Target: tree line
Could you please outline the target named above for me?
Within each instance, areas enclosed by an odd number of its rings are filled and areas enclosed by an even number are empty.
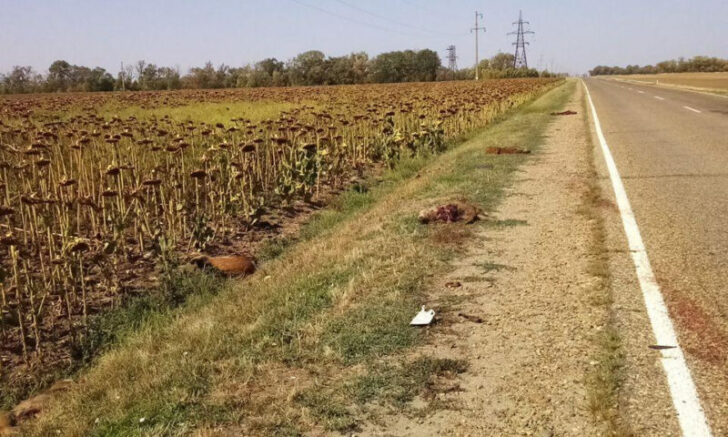
[[[654,65],[638,66],[640,65],[629,65],[625,67],[613,66],[598,66],[588,72],[591,76],[602,75],[620,75],[643,74],[673,73],[690,72],[728,72],[728,59],[723,59],[715,57],[700,56],[696,56],[690,59],[681,58],[660,62]]]
[[[48,92],[88,92],[101,91],[202,89],[280,86],[336,85],[347,84],[442,81],[472,79],[474,75],[474,68],[468,68],[452,71],[443,67],[439,55],[434,51],[426,49],[418,51],[408,50],[387,52],[371,58],[364,51],[336,57],[327,57],[323,52],[314,50],[302,53],[286,62],[273,58],[268,58],[254,64],[236,68],[223,64],[216,67],[209,61],[202,67],[193,67],[185,74],[181,74],[179,68],[158,66],[142,60],[132,65],[127,65],[114,76],[101,67],[92,68],[74,65],[62,59],[53,62],[46,73],[38,73],[28,66],[15,66],[8,74],[0,74],[0,94]],[[501,53],[480,62],[479,68],[482,78],[529,77],[550,76],[549,72],[541,72],[531,69],[514,69],[512,54]]]

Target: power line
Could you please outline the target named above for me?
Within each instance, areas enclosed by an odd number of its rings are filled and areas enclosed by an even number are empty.
[[[435,15],[442,19],[444,18],[448,18],[452,21],[455,21],[459,19],[459,14],[458,16],[454,15],[448,4],[448,9],[444,11],[442,10],[435,10],[424,5],[422,1],[410,0],[399,0],[403,3],[405,3],[414,7],[419,11],[420,11]],[[444,15],[449,15],[449,17],[444,17]]]
[[[420,36],[407,33],[370,23],[345,16],[328,10],[317,6],[305,3],[299,0],[289,0],[302,6],[319,11],[320,12],[340,19],[364,26],[387,32],[400,34],[401,35],[413,37],[418,37]]]
[[[407,3],[418,8],[418,9],[431,13],[435,14],[439,14],[440,13],[422,5],[421,2],[417,2],[413,0],[401,0],[402,2]]]
[[[350,3],[343,0],[336,0],[337,2],[356,10],[363,13],[382,20],[404,27],[418,31],[423,32],[435,34],[443,36],[460,36],[463,34],[457,35],[459,34],[446,33],[407,24],[390,18],[370,11],[362,8],[356,5]]]

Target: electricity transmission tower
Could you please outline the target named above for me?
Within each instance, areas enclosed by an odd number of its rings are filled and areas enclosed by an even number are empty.
[[[526,52],[526,46],[530,43],[525,41],[525,35],[530,34],[534,34],[534,32],[524,29],[524,24],[530,24],[529,22],[522,19],[522,11],[519,11],[519,17],[518,21],[512,23],[518,26],[517,31],[508,33],[508,35],[517,35],[516,41],[512,44],[516,46],[514,61],[514,68],[528,68]]]
[[[471,29],[471,33],[475,32],[475,79],[478,80],[479,78],[479,73],[478,69],[479,59],[478,38],[478,34],[481,29],[484,33],[486,31],[486,27],[478,27],[478,19],[483,18],[483,14],[475,11],[475,27]]]
[[[448,53],[447,57],[449,64],[448,63],[448,68],[452,73],[453,75],[457,70],[457,65],[456,46],[452,45],[449,45],[446,50]]]

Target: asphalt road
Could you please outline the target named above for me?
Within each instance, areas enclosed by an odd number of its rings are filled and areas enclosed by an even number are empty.
[[[604,133],[621,175],[657,279],[666,301],[714,435],[728,435],[728,98],[672,89],[599,79],[587,79],[586,83],[591,93]]]

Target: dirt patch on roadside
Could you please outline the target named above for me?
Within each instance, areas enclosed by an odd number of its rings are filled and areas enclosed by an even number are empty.
[[[495,147],[490,147],[486,148],[486,154],[502,155],[521,154],[530,154],[531,152],[530,150],[514,147],[497,147],[493,146]]]

